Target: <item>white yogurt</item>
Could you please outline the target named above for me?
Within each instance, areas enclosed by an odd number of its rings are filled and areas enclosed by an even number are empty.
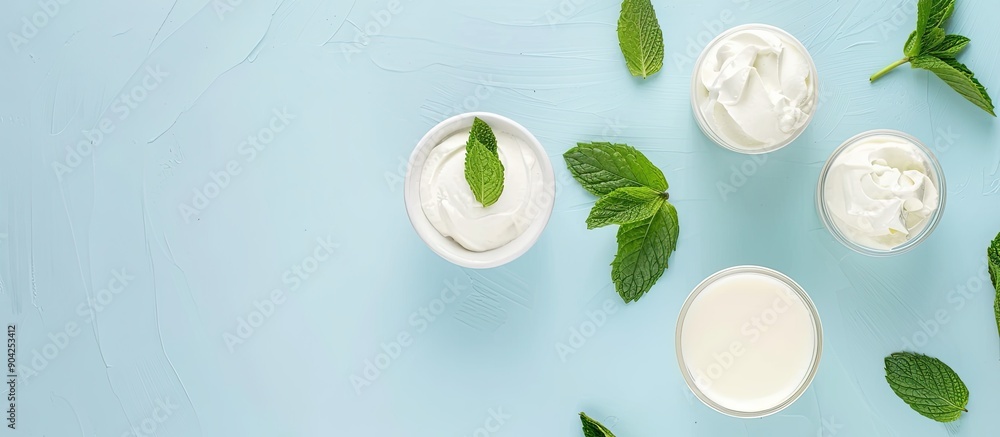
[[[693,101],[699,114],[699,123],[719,137],[722,145],[743,151],[767,151],[785,145],[801,132],[810,120],[817,100],[815,68],[807,51],[795,38],[780,29],[761,25],[746,25],[731,30],[719,37],[706,48],[695,71]]]
[[[465,177],[465,148],[471,129],[465,129],[449,137],[432,149],[423,166],[420,183],[420,197],[422,210],[429,221],[442,236],[449,237],[466,249],[475,252],[483,252],[502,247],[524,233],[536,216],[542,213],[543,177],[538,158],[532,149],[519,138],[498,130],[494,131],[498,144],[498,153],[505,170],[503,191],[498,201],[488,207],[484,207],[475,198]]]
[[[922,232],[940,205],[939,181],[927,155],[914,143],[902,137],[890,135],[876,135],[863,138],[846,147],[833,158],[823,184],[826,208],[836,227],[846,238],[859,245],[874,249],[887,251],[902,245]]]
[[[744,417],[758,417],[776,412],[798,397],[810,382],[818,363],[821,337],[819,321],[812,306],[786,282],[777,278],[781,274],[759,267],[739,267],[715,274],[698,287],[689,299],[678,323],[678,358],[696,394],[708,400],[707,404],[728,414]]]

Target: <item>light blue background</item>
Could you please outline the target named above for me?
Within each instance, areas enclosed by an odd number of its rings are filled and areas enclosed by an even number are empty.
[[[18,328],[18,429],[6,436],[327,436],[472,436],[494,412],[509,416],[490,436],[579,436],[579,410],[606,422],[618,436],[994,436],[1000,404],[1000,359],[991,287],[981,282],[986,244],[1000,229],[1000,152],[996,122],[927,73],[903,68],[870,86],[867,76],[901,56],[901,47],[914,22],[914,0],[781,1],[777,0],[654,1],[665,36],[667,58],[662,72],[645,81],[628,75],[615,38],[618,0],[417,1],[347,0],[245,1],[229,9],[225,0],[68,1],[49,17],[36,1],[4,2],[0,23],[7,45],[0,47],[0,179],[0,314]],[[435,256],[414,233],[403,210],[402,185],[406,159],[419,137],[444,117],[469,110],[493,111],[520,122],[542,140],[559,179],[554,215],[538,244],[518,261],[488,272],[460,269]],[[726,418],[693,399],[680,376],[674,353],[674,327],[681,302],[702,277],[739,263],[765,265],[792,276],[813,296],[824,321],[826,348],[816,381],[800,401],[776,416],[755,421]],[[699,132],[688,106],[691,65],[705,43],[723,28],[754,21],[780,26],[802,40],[818,63],[823,101],[804,136],[760,163],[713,145]],[[814,189],[820,168],[835,146],[855,133],[876,128],[900,129],[934,147],[948,177],[948,209],[936,233],[912,253],[889,259],[866,258],[836,244],[814,213]],[[609,282],[615,230],[587,231],[583,221],[594,199],[569,178],[561,156],[575,141],[627,141],[666,172],[683,231],[667,273],[639,303],[623,305]],[[951,365],[971,387],[970,413],[949,427],[922,418],[894,396],[883,379],[882,357],[904,347],[904,338]],[[995,1],[961,0],[949,28],[974,40],[962,57],[990,90],[1000,89]],[[615,312],[575,353],[561,358],[555,348],[607,303]],[[412,341],[359,391],[351,381],[402,332]],[[180,210],[229,166],[228,181],[194,216]],[[104,121],[108,131],[80,161],[66,154]],[[337,246],[331,259],[315,263],[309,258],[328,237]],[[131,279],[119,293],[103,291],[121,268]],[[252,157],[242,143],[249,134],[271,141]],[[436,300],[450,283],[461,295],[449,304]],[[20,20],[40,13],[45,25],[33,32]],[[286,294],[271,311],[265,302],[276,288]],[[721,195],[718,183],[731,183],[737,192]],[[313,272],[294,281],[294,265]],[[288,111],[287,123],[274,119],[274,111]],[[32,37],[11,44],[11,34]]]

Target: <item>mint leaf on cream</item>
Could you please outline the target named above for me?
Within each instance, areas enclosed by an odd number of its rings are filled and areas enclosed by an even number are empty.
[[[664,54],[664,46],[662,32],[655,13],[651,0],[624,0],[622,6],[617,29],[619,44],[628,68],[633,76],[640,76],[644,79],[662,69]]]
[[[498,154],[497,140],[490,126],[480,118],[476,117],[474,119],[470,134],[470,140],[473,139],[477,140],[493,153]]]
[[[650,290],[668,266],[668,259],[676,248],[679,234],[679,221],[676,209],[669,203],[666,191],[669,186],[662,172],[636,149],[624,144],[596,143],[581,143],[564,154],[569,170],[585,189],[600,197],[587,218],[588,229],[614,224],[621,225],[617,234],[618,249],[612,264],[612,280],[618,293],[626,303],[636,301]]]
[[[886,379],[893,391],[914,410],[924,416],[939,422],[951,422],[956,420],[965,412],[969,397],[969,392],[965,384],[951,368],[938,359],[911,352],[897,352],[885,358]]]
[[[486,207],[495,203],[501,196],[504,186],[504,167],[496,154],[488,149],[485,145],[475,138],[470,138],[466,147],[465,176],[476,200]]]

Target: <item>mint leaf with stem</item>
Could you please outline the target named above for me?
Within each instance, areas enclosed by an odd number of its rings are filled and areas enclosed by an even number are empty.
[[[591,193],[600,197],[587,220],[588,229],[613,224],[621,224],[617,234],[618,250],[612,264],[612,277],[616,290],[626,303],[635,301],[649,291],[668,266],[667,260],[676,248],[679,230],[677,211],[667,200],[669,196],[666,192],[669,186],[662,172],[635,148],[622,144],[600,143],[580,143],[563,154],[567,165],[574,177]]]
[[[993,103],[986,89],[975,77],[970,69],[955,59],[958,53],[970,43],[969,39],[960,35],[947,35],[944,28],[946,21],[953,15],[955,8],[955,0],[918,0],[916,29],[909,36],[903,47],[904,57],[879,71],[870,77],[870,81],[874,82],[896,68],[907,63],[911,63],[911,67],[929,70],[965,98],[991,115],[996,116]]]

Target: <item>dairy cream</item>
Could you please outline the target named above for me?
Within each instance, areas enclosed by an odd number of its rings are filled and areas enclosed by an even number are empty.
[[[475,198],[465,177],[465,148],[471,129],[466,129],[447,138],[431,150],[422,168],[420,187],[420,201],[425,216],[441,235],[449,237],[469,251],[482,252],[498,248],[514,240],[526,230],[536,216],[541,214],[543,203],[552,199],[543,199],[543,181],[542,170],[534,151],[521,139],[502,131],[494,131],[497,140],[499,157],[505,169],[504,188],[499,201],[485,208]]]
[[[812,61],[801,45],[790,36],[765,28],[750,28],[735,31],[708,47],[700,64],[696,67],[697,85],[694,91],[697,108],[708,128],[732,147],[748,150],[768,149],[787,141],[799,132],[808,121],[815,107],[817,92]]]
[[[889,135],[877,135],[861,139],[840,152],[830,165],[824,184],[826,207],[838,230],[848,239],[859,245],[879,250],[890,250],[905,243],[920,233],[927,225],[930,218],[939,207],[940,197],[936,177],[925,153],[913,143],[903,138]]]

